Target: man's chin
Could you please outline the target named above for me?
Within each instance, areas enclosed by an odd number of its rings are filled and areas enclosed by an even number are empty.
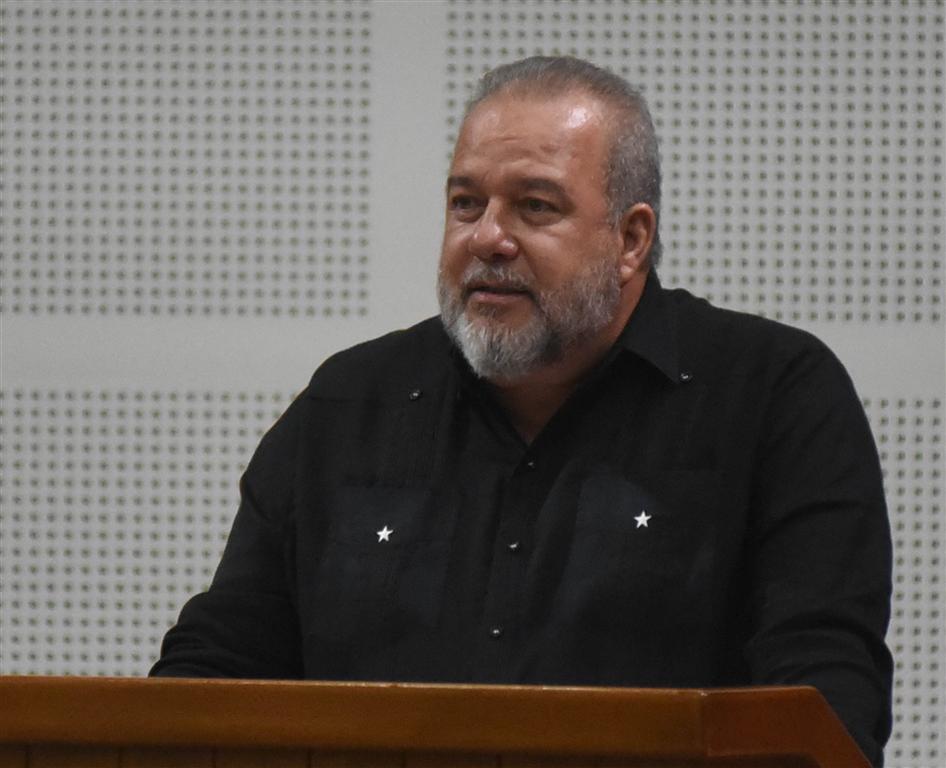
[[[527,304],[521,300],[506,302],[482,302],[473,300],[467,302],[464,311],[464,317],[470,325],[486,327],[497,330],[504,330],[508,332],[514,332],[529,325],[535,318],[534,306],[530,302]]]

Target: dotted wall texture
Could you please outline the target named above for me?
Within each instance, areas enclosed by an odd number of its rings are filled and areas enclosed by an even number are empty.
[[[30,2],[12,0],[0,5],[4,33],[2,114],[4,185],[0,305],[5,312],[34,314],[307,316],[364,314],[367,310],[370,56],[370,6],[361,2],[252,2],[165,0],[120,3],[73,0]]]
[[[262,434],[290,402],[287,394],[123,391],[17,390],[0,397],[3,422],[0,467],[0,581],[3,585],[0,607],[0,673],[50,674],[142,675],[155,659],[162,636],[188,597],[206,588],[219,559],[239,500],[238,479]]]
[[[939,766],[946,757],[943,740],[944,687],[946,683],[944,664],[944,545],[943,404],[940,398],[881,398],[865,402],[884,472],[895,554],[893,611],[887,640],[896,661],[894,697],[895,727],[886,755],[891,766]]]
[[[447,140],[452,147],[458,115],[474,81],[491,66],[533,54],[573,54],[619,72],[642,89],[650,105],[661,141],[664,175],[661,236],[664,244],[663,282],[688,287],[716,303],[788,321],[941,322],[943,315],[943,121],[944,11],[942,2],[679,1],[583,2],[563,0],[492,2],[452,2],[447,45]]]

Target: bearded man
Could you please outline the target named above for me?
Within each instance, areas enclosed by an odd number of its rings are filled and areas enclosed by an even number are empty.
[[[241,483],[242,501],[222,562],[208,591],[191,599],[165,640],[157,675],[694,687],[805,683],[819,687],[867,755],[879,764],[890,726],[891,659],[884,642],[890,598],[890,540],[877,456],[859,400],[837,359],[811,335],[762,319],[714,308],[684,291],[663,289],[657,279],[660,178],[656,138],[644,100],[624,80],[577,59],[536,57],[498,68],[484,77],[463,121],[446,184],[446,220],[438,283],[441,316],[333,356],[262,441]]]

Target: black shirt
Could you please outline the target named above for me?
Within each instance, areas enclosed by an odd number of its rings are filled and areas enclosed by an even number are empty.
[[[192,598],[167,636],[154,675],[699,687],[751,684],[812,684],[822,691],[869,757],[878,763],[890,728],[891,659],[883,640],[889,613],[891,553],[879,463],[862,408],[842,365],[815,337],[770,321],[717,309],[681,290],[664,291],[652,274],[637,308],[613,349],[530,445],[526,444],[450,343],[437,318],[331,357],[261,443],[241,482],[242,504],[210,591]]]

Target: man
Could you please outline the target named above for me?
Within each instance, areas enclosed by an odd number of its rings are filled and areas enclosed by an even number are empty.
[[[889,611],[890,544],[877,457],[862,409],[842,366],[810,335],[751,316],[716,309],[684,292],[661,289],[654,268],[658,258],[659,167],[653,126],[642,98],[622,80],[575,58],[531,58],[486,75],[462,125],[447,183],[446,221],[438,285],[441,316],[334,356],[317,371],[308,388],[264,438],[242,481],[242,504],[210,591],[187,603],[152,673],[165,675],[701,687],[752,684],[813,684],[823,692],[869,757],[879,763],[890,725],[891,659],[883,641]]]

